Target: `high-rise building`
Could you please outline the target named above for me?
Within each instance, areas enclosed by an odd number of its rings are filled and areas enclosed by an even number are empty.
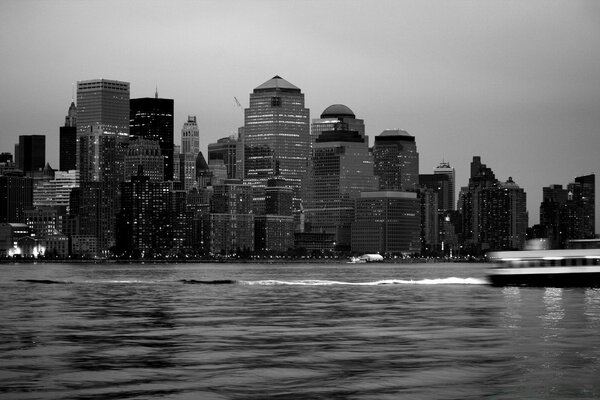
[[[37,208],[39,207],[44,208],[48,207],[55,208],[61,208],[68,212],[70,203],[70,195],[71,191],[79,186],[79,174],[77,170],[72,170],[68,171],[56,171],[54,178],[38,184],[33,188],[33,205]]]
[[[227,179],[235,179],[237,176],[237,150],[239,146],[238,141],[234,136],[231,136],[217,140],[217,143],[210,143],[208,146],[208,164],[212,164],[215,161],[222,161],[227,169]]]
[[[45,135],[19,135],[19,142],[18,146],[15,146],[15,154],[17,154],[17,167],[27,175],[31,176],[35,173],[43,169],[46,163],[45,158],[45,150],[46,139]]]
[[[184,124],[181,130],[181,145],[180,152],[183,154],[191,154],[196,155],[200,152],[200,148],[199,129],[197,124],[197,120],[196,116],[188,116],[188,120]]]
[[[361,137],[365,138],[365,129],[364,120],[360,119],[357,119],[352,110],[346,106],[341,104],[335,104],[326,108],[318,119],[313,119],[311,125],[311,148],[313,147],[316,140],[322,132],[335,130],[336,128],[342,128],[358,132]]]
[[[374,191],[370,192],[362,192],[356,200],[356,207],[354,220],[352,224],[352,251],[362,253],[400,253],[405,254],[416,253],[420,251],[419,239],[420,235],[420,210],[419,200],[415,192],[389,191]]]
[[[156,182],[164,181],[164,173],[165,169],[164,158],[158,141],[139,138],[131,140],[125,155],[125,171],[124,176],[125,180],[131,180],[131,177],[138,174],[141,166],[143,174],[149,177],[151,181]]]
[[[179,179],[184,185],[184,190],[190,190],[196,186],[196,164],[198,155],[200,151],[199,146],[199,131],[195,116],[188,116],[188,120],[184,124],[181,131],[181,144],[179,158]]]
[[[391,190],[414,191],[418,190],[419,156],[415,141],[415,137],[410,135],[405,131],[397,129],[395,130],[385,130],[380,135],[375,137],[373,152],[375,175],[379,177],[380,190]]]
[[[442,175],[448,177],[447,184],[447,189],[443,189],[441,195],[440,201],[441,209],[448,211],[455,211],[455,171],[453,167],[451,167],[449,163],[444,161],[439,164],[434,170],[434,175]]]
[[[174,99],[158,98],[158,92],[156,92],[154,98],[138,98],[130,100],[130,112],[129,117],[130,133],[131,137],[136,137],[159,142],[161,154],[163,156],[164,170],[163,174],[165,180],[173,180],[174,122]]]
[[[77,117],[78,167],[80,171],[79,208],[81,236],[95,236],[98,250],[104,252],[115,244],[115,231],[116,215],[119,211],[119,186],[124,178],[124,159],[129,137],[129,114],[130,90],[129,83],[114,80],[96,79],[97,80],[78,81],[77,86]]]
[[[24,222],[24,211],[33,208],[33,178],[16,175],[8,175],[0,176],[0,223],[19,223]]]
[[[334,108],[342,113],[339,117],[338,123],[332,125],[332,130],[325,130],[316,138],[309,163],[309,169],[303,183],[304,214],[307,230],[314,232],[323,232],[335,234],[336,247],[349,249],[351,241],[351,225],[354,219],[354,201],[362,191],[372,191],[377,189],[377,179],[374,175],[373,168],[373,160],[370,154],[366,137],[362,135],[360,130],[351,130],[350,126],[360,126],[360,122],[347,123],[353,113],[346,106],[335,105]],[[334,119],[335,115],[331,108],[327,108],[322,115]]]
[[[244,170],[243,177],[244,181],[256,188],[264,189],[269,178],[279,174],[295,191],[295,198],[299,199],[298,193],[301,185],[301,180],[306,171],[306,161],[309,155],[310,142],[309,109],[305,108],[304,95],[299,88],[278,76],[276,76],[254,89],[250,96],[250,102],[249,107],[245,109],[245,124],[243,133],[244,155]],[[255,194],[255,198],[264,198],[264,194]]]
[[[77,166],[77,126],[76,124],[77,110],[74,102],[72,102],[68,110],[68,113],[65,118],[65,124],[59,130],[59,170],[64,171],[75,170]]]
[[[464,243],[472,247],[474,251],[521,249],[524,245],[528,221],[526,206],[526,193],[510,178],[505,182],[499,182],[490,168],[483,164],[479,156],[474,156],[471,165],[471,176],[469,180],[469,186],[460,191],[459,208],[462,215],[463,239]]]
[[[78,167],[81,181],[113,182],[118,185],[123,179],[124,168],[123,164],[125,149],[129,136],[129,95],[130,91],[128,82],[99,79],[98,80],[78,81],[77,86],[77,118],[78,152]]]
[[[540,225],[543,231],[543,235],[548,239],[552,248],[564,248],[569,246],[569,241],[576,239],[587,239],[595,237],[595,174],[575,178],[574,182],[569,183],[565,189],[560,185],[552,185],[543,188],[543,200],[540,206]]]

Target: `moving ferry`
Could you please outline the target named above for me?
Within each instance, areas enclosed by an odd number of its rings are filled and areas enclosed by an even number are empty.
[[[378,254],[365,254],[359,257],[351,257],[350,259],[350,263],[356,263],[377,262],[381,262],[384,260],[382,255]]]
[[[569,244],[575,248],[560,250],[550,250],[544,249],[540,246],[529,246],[523,251],[506,251],[489,253],[488,258],[492,261],[497,263],[496,267],[490,270],[488,276],[493,286],[526,286],[549,287],[600,287],[600,240],[586,240],[584,241],[573,241]]]

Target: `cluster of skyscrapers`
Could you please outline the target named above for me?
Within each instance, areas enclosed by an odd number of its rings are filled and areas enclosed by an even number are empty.
[[[7,255],[21,254],[66,257],[190,257],[241,254],[318,254],[333,252],[409,255],[464,256],[491,250],[523,248],[528,228],[525,192],[511,178],[501,183],[479,157],[473,157],[469,182],[455,199],[455,173],[449,163],[443,162],[429,174],[419,174],[419,157],[415,137],[402,130],[386,130],[374,138],[371,148],[363,120],[345,105],[333,104],[311,121],[302,90],[277,75],[253,90],[237,136],[228,136],[208,145],[207,158],[200,151],[201,136],[196,117],[190,115],[181,130],[181,145],[174,145],[174,100],[157,97],[130,99],[130,83],[102,79],[77,82],[77,104],[72,101],[60,133],[60,170],[53,170],[45,161],[45,135],[21,135],[13,156],[4,152],[0,157],[0,250]],[[530,235],[549,236],[556,247],[564,247],[570,239],[594,237],[594,175],[576,178],[566,189],[556,185],[545,188],[539,225],[529,230]]]

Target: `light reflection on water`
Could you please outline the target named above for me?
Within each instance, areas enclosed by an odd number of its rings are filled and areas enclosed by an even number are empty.
[[[600,323],[600,294],[597,289],[562,289],[494,288],[484,284],[484,266],[472,264],[403,265],[207,265],[75,265],[1,266],[0,291],[1,308],[0,343],[0,397],[19,399],[71,398],[75,399],[108,398],[302,399],[469,398],[599,398],[600,340],[596,331]],[[226,284],[200,284],[207,281],[232,281]],[[246,284],[242,282],[265,282],[269,284]]]

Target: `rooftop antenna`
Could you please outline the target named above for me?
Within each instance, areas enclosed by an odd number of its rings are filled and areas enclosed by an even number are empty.
[[[155,99],[158,99],[158,93],[157,84],[156,86],[155,95]]]

